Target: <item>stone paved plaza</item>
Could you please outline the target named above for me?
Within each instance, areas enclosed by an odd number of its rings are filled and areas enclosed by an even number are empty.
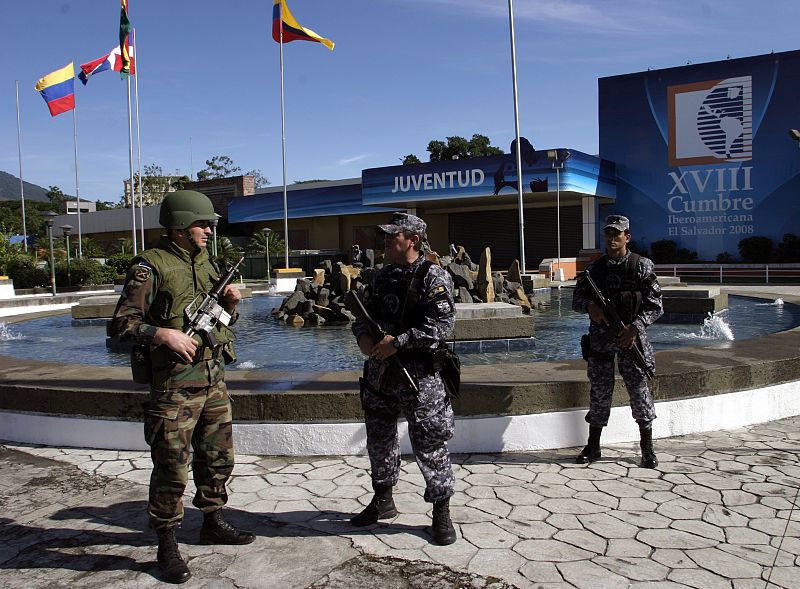
[[[243,547],[208,547],[195,543],[202,516],[190,505],[178,538],[194,575],[185,587],[382,587],[438,587],[578,589],[752,589],[800,587],[800,509],[791,510],[800,486],[800,417],[738,429],[656,441],[660,465],[656,471],[638,468],[638,448],[630,443],[605,448],[603,460],[588,466],[572,464],[575,449],[519,454],[454,456],[458,488],[451,509],[461,539],[446,548],[432,544],[428,532],[430,509],[422,500],[423,482],[415,462],[406,460],[395,496],[400,516],[366,529],[354,529],[345,521],[371,499],[366,457],[273,457],[240,455],[230,487],[229,520],[259,534],[255,544]],[[2,527],[0,542],[0,587],[144,587],[161,585],[155,565],[154,535],[147,530],[145,510],[150,463],[146,453],[36,447],[8,444],[0,448]]]

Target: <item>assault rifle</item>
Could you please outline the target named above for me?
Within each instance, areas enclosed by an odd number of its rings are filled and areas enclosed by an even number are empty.
[[[584,277],[594,293],[595,301],[600,307],[609,323],[610,330],[613,337],[618,337],[621,332],[627,327],[610,301],[606,298],[593,280],[589,272],[584,272]],[[638,334],[630,349],[634,362],[645,374],[650,379],[654,378],[655,374],[648,365],[642,351],[640,346]]]
[[[354,290],[350,290],[345,297],[345,308],[353,314],[358,321],[365,324],[369,330],[369,334],[375,343],[381,342],[386,335],[385,331],[369,314],[360,298]],[[419,394],[419,388],[398,356],[394,354],[387,359],[402,375],[412,389]]]
[[[215,350],[219,345],[212,331],[218,322],[226,326],[230,324],[231,316],[220,304],[220,300],[225,289],[234,279],[237,271],[246,256],[242,255],[240,259],[228,269],[226,273],[217,280],[208,294],[199,294],[186,308],[184,313],[188,323],[182,332],[190,336],[198,334],[206,346]]]

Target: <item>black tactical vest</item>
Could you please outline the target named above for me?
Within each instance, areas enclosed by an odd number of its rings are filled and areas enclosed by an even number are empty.
[[[632,322],[641,310],[642,294],[637,274],[637,268],[641,255],[630,252],[625,264],[618,264],[610,265],[607,258],[592,267],[591,272],[592,277],[602,292],[611,302],[623,321],[627,324]]]
[[[424,261],[412,271],[396,268],[391,271],[385,278],[376,283],[376,289],[373,296],[377,299],[373,304],[379,309],[380,323],[388,334],[395,336],[421,324],[424,320],[424,309],[418,304],[423,280],[431,264],[429,261]]]

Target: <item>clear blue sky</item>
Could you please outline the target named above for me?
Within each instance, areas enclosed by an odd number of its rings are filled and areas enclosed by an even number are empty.
[[[288,0],[297,21],[336,42],[333,53],[317,43],[293,42],[284,46],[288,182],[312,178],[339,179],[359,176],[362,169],[398,164],[401,157],[413,152],[426,162],[429,139],[482,133],[507,152],[514,133],[507,0]],[[765,53],[799,49],[800,1],[774,0],[758,3],[742,0],[514,0],[521,131],[538,149],[565,147],[597,153],[597,78],[606,76]],[[157,163],[167,172],[196,173],[212,155],[225,154],[244,170],[261,169],[274,186],[281,184],[279,46],[270,37],[272,0],[130,0],[130,18],[137,31],[142,164]],[[5,0],[0,35],[0,169],[18,175],[14,80],[20,80],[24,177],[28,181],[74,194],[72,119],[68,112],[51,119],[42,98],[32,88],[38,78],[73,61],[76,66],[104,55],[117,44],[119,0]],[[76,89],[81,197],[117,202],[128,174],[126,91],[117,73],[104,72]]]

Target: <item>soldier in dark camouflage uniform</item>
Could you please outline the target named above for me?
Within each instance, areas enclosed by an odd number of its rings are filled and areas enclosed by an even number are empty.
[[[433,504],[433,537],[438,544],[455,543],[456,534],[449,515],[449,499],[454,492],[454,477],[446,442],[454,434],[454,414],[435,359],[454,329],[455,315],[451,278],[443,268],[426,261],[421,252],[422,243],[426,238],[426,224],[417,216],[396,212],[388,225],[378,225],[384,235],[386,263],[365,290],[366,307],[371,317],[379,322],[388,335],[380,342],[374,342],[365,323],[356,322],[352,328],[361,350],[368,357],[362,387],[362,405],[364,410],[374,495],[372,501],[362,512],[351,519],[352,525],[363,526],[398,515],[392,497],[392,487],[397,484],[400,470],[400,454],[397,421],[401,413],[406,417],[413,451],[426,483],[424,500]],[[387,360],[396,354],[419,391],[415,390],[407,377]]]
[[[627,328],[615,339],[609,337],[607,319],[595,301],[590,287],[585,280],[579,280],[573,294],[573,310],[590,314],[588,357],[588,374],[591,385],[590,406],[586,419],[590,426],[588,443],[575,460],[579,463],[587,463],[601,458],[600,438],[603,427],[607,425],[610,414],[614,384],[614,359],[617,355],[619,370],[628,391],[633,418],[639,423],[643,467],[655,468],[658,463],[652,444],[652,422],[656,417],[653,400],[645,372],[635,363],[630,349],[639,341],[647,366],[654,370],[655,364],[652,346],[647,338],[646,327],[655,322],[663,313],[660,286],[655,275],[653,261],[628,251],[627,245],[631,238],[628,218],[616,215],[607,216],[604,232],[607,254],[591,264],[586,270],[606,297],[615,307]]]
[[[221,510],[227,501],[226,483],[234,467],[231,403],[224,381],[225,363],[234,360],[233,333],[220,321],[213,332],[220,345],[214,349],[205,346],[199,336],[184,335],[184,310],[198,294],[209,292],[221,274],[209,258],[206,247],[211,231],[208,220],[214,218],[214,207],[205,195],[192,191],[178,191],[167,195],[161,206],[160,223],[169,230],[156,247],[146,250],[130,264],[124,288],[108,330],[110,336],[136,343],[132,364],[135,381],[150,384],[150,399],[145,408],[145,439],[150,447],[153,464],[148,507],[150,523],[159,536],[158,562],[166,580],[176,583],[185,582],[191,575],[178,550],[174,533],[183,518],[183,494],[187,485],[189,461],[192,456],[192,470],[197,491],[192,503],[205,514],[200,541],[209,544],[245,544],[254,541],[254,534],[235,529],[223,520]],[[223,293],[221,304],[232,317],[231,324],[238,316],[235,309],[241,297],[235,286],[229,285]]]

